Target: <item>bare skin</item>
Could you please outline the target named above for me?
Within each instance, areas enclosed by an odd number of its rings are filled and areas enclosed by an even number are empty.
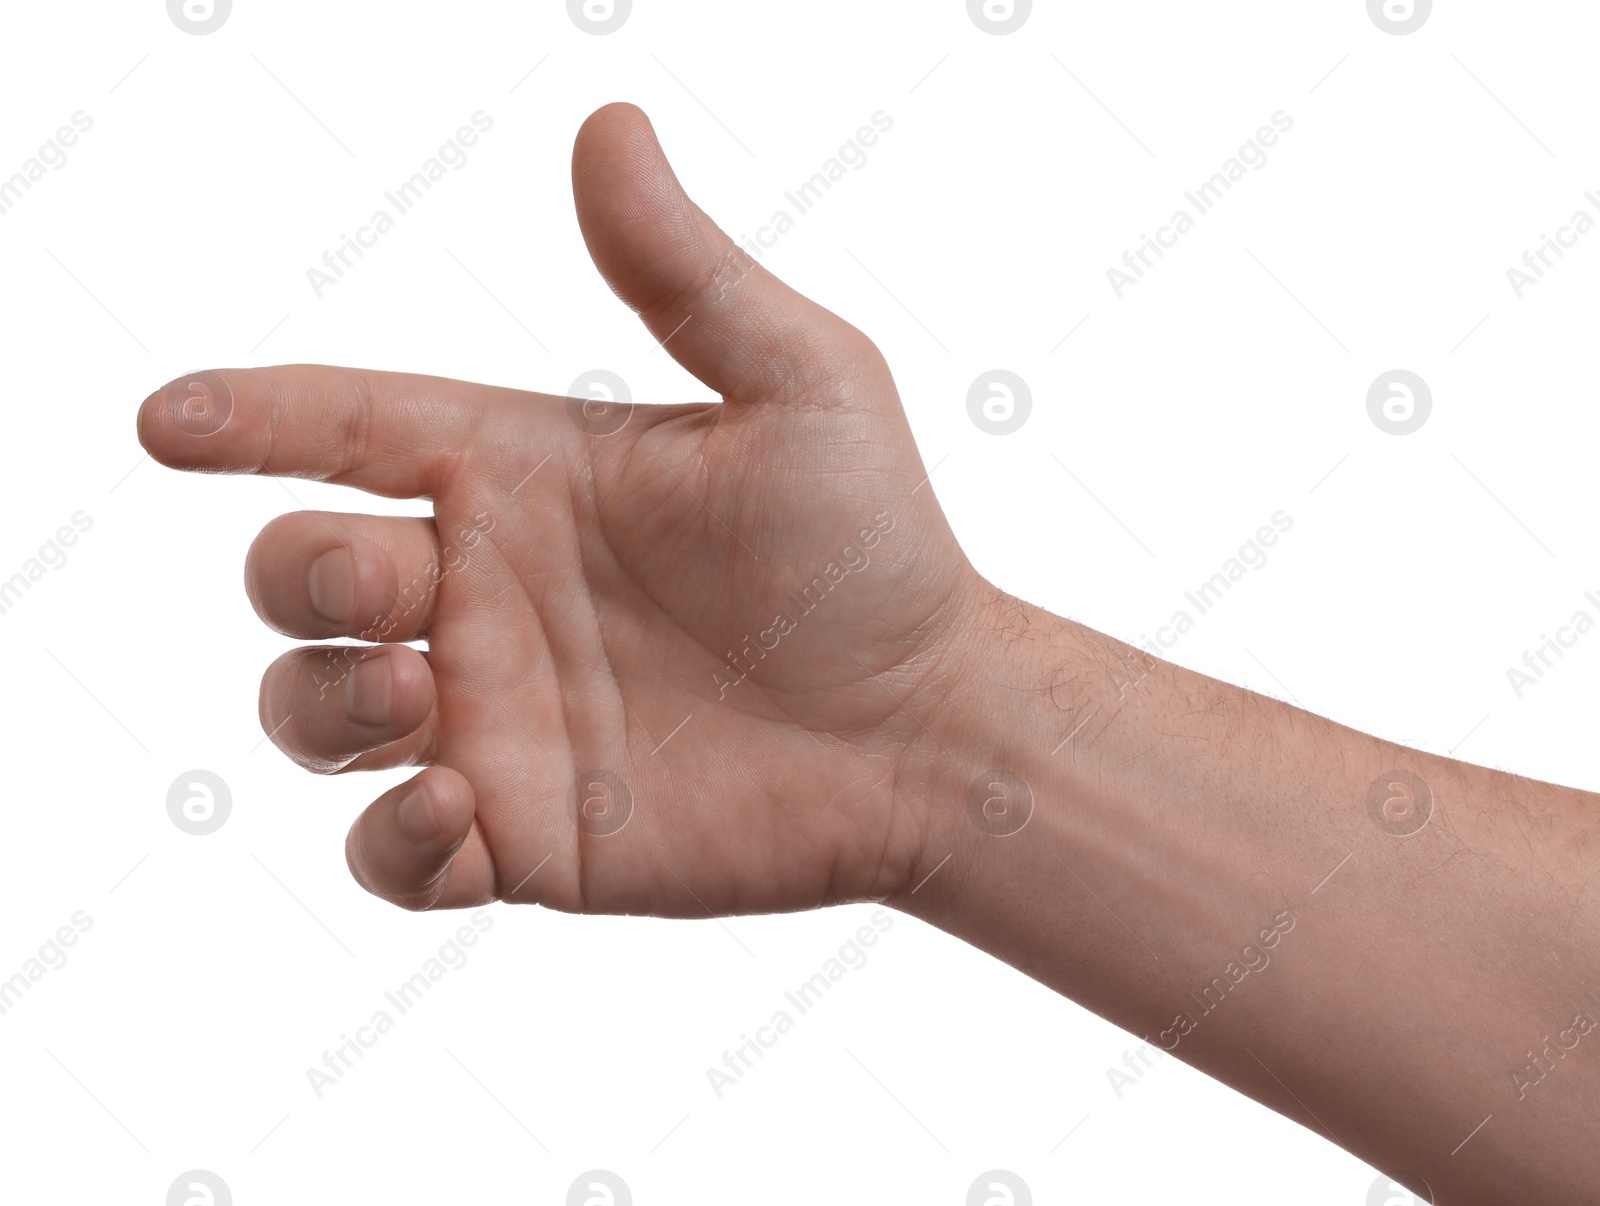
[[[1005,595],[972,570],[937,505],[884,359],[866,336],[755,265],[682,191],[641,112],[613,104],[584,123],[573,156],[576,213],[596,267],[650,330],[722,402],[634,409],[625,421],[564,398],[432,378],[315,366],[219,371],[221,410],[186,409],[194,378],[182,378],[143,403],[138,435],[154,458],[177,469],[308,477],[433,503],[430,519],[298,512],[267,525],[247,556],[247,590],[264,621],[296,639],[365,638],[368,647],[300,647],[272,663],[261,685],[261,721],[281,750],[315,772],[423,767],[361,813],[346,845],[352,874],[372,893],[410,909],[461,908],[501,899],[572,911],[699,917],[883,900],[951,931],[1385,1169],[1425,1180],[1439,1202],[1584,1202],[1600,1179],[1600,941],[1595,920],[1596,797],[1409,751],[1160,661]]]

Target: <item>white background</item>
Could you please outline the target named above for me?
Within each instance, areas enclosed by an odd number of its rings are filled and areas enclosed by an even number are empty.
[[[866,330],[889,356],[940,499],[977,567],[1010,591],[1130,641],[1152,632],[1278,509],[1293,530],[1167,657],[1400,741],[1564,783],[1595,784],[1594,634],[1518,699],[1505,672],[1600,586],[1591,541],[1596,231],[1519,299],[1505,272],[1600,188],[1591,122],[1597,12],[1581,3],[1448,2],[1407,37],[1377,29],[1362,3],[1042,4],[1015,34],[982,32],[958,2],[639,3],[616,34],[582,32],[560,4],[241,1],[215,34],[180,32],[158,0],[7,5],[0,27],[0,179],[18,169],[79,109],[94,127],[0,219],[0,326],[7,386],[0,579],[18,571],[78,510],[94,525],[1,620],[10,760],[0,977],[12,974],[79,909],[93,926],[0,1022],[7,1113],[6,1199],[160,1204],[180,1171],[213,1169],[241,1202],[560,1202],[585,1168],[615,1169],[640,1202],[960,1202],[984,1169],[1013,1169],[1041,1201],[1363,1204],[1375,1173],[1306,1129],[1167,1059],[1117,1097],[1106,1074],[1137,1041],[986,956],[907,917],[736,1086],[717,1099],[705,1074],[866,921],[870,908],[706,923],[575,917],[500,905],[467,965],[451,973],[320,1100],[305,1075],[467,918],[406,914],[365,895],[346,873],[342,836],[360,808],[407,772],[316,779],[264,744],[255,713],[259,672],[286,644],[256,621],[240,586],[244,550],[262,523],[295,506],[405,513],[413,508],[309,483],[177,475],[141,457],[132,419],[146,393],[195,368],[313,361],[427,372],[561,393],[588,368],[620,372],[640,401],[704,400],[589,266],[571,209],[569,148],[583,116],[614,98],[643,105],[692,195],[734,235],[751,231],[880,109],[894,128],[766,257],[767,266]],[[305,273],[480,108],[494,128],[345,279],[316,298]],[[1294,129],[1121,300],[1105,274],[1280,109]],[[967,386],[994,367],[1019,373],[1033,387],[1032,417],[1010,437],[981,433],[966,415]],[[217,834],[193,838],[167,819],[168,785],[196,767],[227,780],[234,811]],[[1380,432],[1365,409],[1369,384],[1397,366],[1430,383],[1434,411],[1415,435]]]

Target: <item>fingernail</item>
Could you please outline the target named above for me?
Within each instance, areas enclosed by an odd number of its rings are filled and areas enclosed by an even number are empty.
[[[345,690],[345,704],[348,714],[357,721],[376,726],[390,724],[392,712],[393,679],[389,655],[369,657],[357,664],[346,681]]]
[[[402,835],[415,842],[428,842],[438,837],[439,831],[437,816],[430,793],[425,785],[419,784],[402,799],[396,810],[395,822]]]
[[[316,558],[310,565],[308,586],[311,605],[315,611],[329,621],[340,624],[350,624],[355,612],[356,602],[356,567],[354,557],[343,547],[330,550]]]

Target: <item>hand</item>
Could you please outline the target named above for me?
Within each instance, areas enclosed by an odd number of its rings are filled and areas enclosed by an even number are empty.
[[[247,556],[247,590],[263,620],[293,638],[361,637],[375,646],[297,648],[268,667],[261,690],[261,721],[280,749],[316,772],[426,767],[372,804],[354,823],[346,849],[353,874],[369,891],[409,908],[462,907],[505,898],[566,910],[687,916],[806,908],[900,892],[921,854],[923,727],[953,674],[962,623],[981,587],[937,507],[882,355],[862,333],[763,270],[685,196],[641,111],[614,104],[590,116],[577,137],[572,176],[579,222],[596,267],[675,358],[723,399],[720,403],[640,407],[624,416],[556,397],[415,376],[313,366],[221,371],[218,411],[195,414],[189,377],[148,398],[139,412],[139,438],[155,459],[178,469],[307,477],[434,503],[431,519],[300,512],[269,523]]]
[[[573,161],[578,216],[596,265],[675,357],[724,399],[721,404],[642,408],[610,435],[591,435],[576,401],[439,380],[312,367],[235,371],[177,381],[143,405],[139,434],[156,459],[181,468],[307,476],[435,503],[431,520],[298,513],[269,524],[249,554],[246,583],[262,618],[296,638],[375,637],[367,651],[297,650],[272,665],[262,688],[262,723],[291,757],[318,771],[426,766],[357,819],[347,849],[354,874],[375,893],[414,909],[534,900],[556,908],[694,916],[883,898],[970,942],[1378,1165],[1460,1203],[1589,1200],[1600,1169],[1593,1138],[1593,980],[1600,929],[1587,909],[1597,797],[1408,750],[1170,664],[990,589],[965,561],[935,504],[881,356],[858,331],[774,281],[685,198],[639,111],[615,105],[589,118]],[[1373,815],[1373,793],[1399,776],[1428,790],[1419,828],[1396,832]]]

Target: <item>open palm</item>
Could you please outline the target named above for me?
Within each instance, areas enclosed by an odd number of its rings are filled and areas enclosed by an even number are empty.
[[[757,266],[683,194],[642,112],[613,104],[587,120],[574,148],[573,183],[580,225],[597,268],[675,358],[723,399],[719,404],[631,408],[408,375],[308,366],[194,374],[153,395],[139,411],[139,437],[155,458],[176,468],[312,477],[390,496],[432,498],[432,519],[299,512],[270,523],[249,552],[246,584],[262,619],[294,638],[362,637],[372,646],[298,648],[273,663],[262,682],[261,721],[280,748],[314,771],[426,767],[370,806],[350,831],[351,870],[370,891],[410,908],[461,907],[504,898],[571,910],[679,915],[780,910],[885,896],[902,889],[921,851],[920,777],[940,746],[925,726],[959,666],[959,635],[979,584],[938,511],[883,358],[864,335]]]

